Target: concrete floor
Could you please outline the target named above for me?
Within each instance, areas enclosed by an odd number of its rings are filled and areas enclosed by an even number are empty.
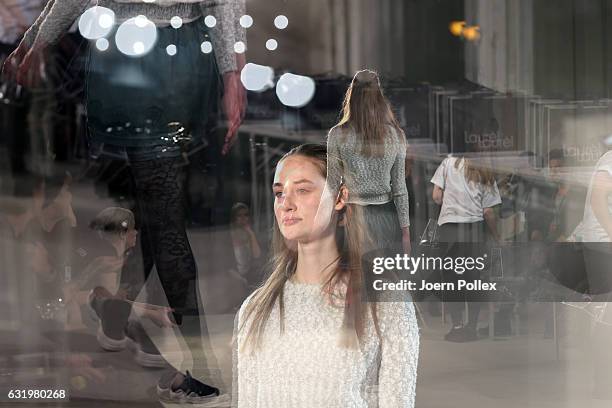
[[[439,317],[426,317],[428,327],[422,329],[422,341],[417,392],[417,408],[517,407],[539,407],[543,408],[582,407],[602,408],[612,406],[612,400],[593,399],[591,391],[592,381],[592,357],[598,358],[592,353],[591,344],[579,330],[569,329],[560,334],[560,352],[557,360],[554,339],[544,339],[541,321],[532,319],[529,334],[494,339],[484,338],[472,343],[449,343],[442,340],[445,329]],[[104,384],[89,383],[81,390],[71,389],[71,402],[55,405],[74,407],[107,406],[120,407],[159,406],[155,396],[155,385],[162,370],[144,369],[135,364],[129,351],[109,353],[100,350],[92,333],[76,332],[69,334],[72,351],[86,352],[93,356],[95,363],[108,375]],[[231,356],[229,350],[233,321],[233,314],[208,315],[210,339],[225,381],[230,384]],[[581,320],[581,315],[563,317],[566,322]],[[538,305],[531,305],[530,316],[538,316]],[[2,406],[29,406],[21,403],[10,404]],[[9,338],[2,336],[3,344]]]
[[[560,307],[558,339],[544,338],[545,321],[551,318],[550,305],[531,304],[523,312],[520,334],[499,339],[483,338],[476,342],[460,344],[444,342],[442,338],[449,325],[440,318],[424,314],[424,324],[421,330],[421,348],[417,392],[417,408],[531,407],[538,408],[610,408],[612,400],[594,399],[592,395],[593,375],[593,361],[610,361],[606,345],[611,345],[609,333],[594,331],[586,313],[567,307]],[[106,373],[106,382],[99,384],[90,382],[70,390],[71,401],[43,406],[90,407],[158,407],[155,386],[163,370],[143,369],[134,362],[130,350],[113,353],[103,352],[96,342],[94,329],[91,323],[89,329],[67,332],[55,330],[37,330],[30,335],[0,327],[0,389],[19,388],[38,380],[43,383],[54,380],[57,387],[65,387],[74,380],[74,373],[57,371],[46,363],[46,350],[57,349],[57,344],[68,345],[65,351],[85,353],[93,357],[94,366]],[[218,251],[209,244],[217,241],[214,234],[223,233],[218,231],[193,230],[189,233],[192,246],[196,255],[201,277],[200,287],[212,346],[220,373],[225,384],[231,384],[231,361],[230,344],[235,309],[249,292],[244,285],[225,271],[209,267],[213,261],[229,249]],[[73,195],[79,218],[85,220],[112,202],[91,201],[91,190],[76,188]],[[30,402],[0,402],[0,406],[15,407],[35,406]],[[36,350],[25,352],[22,346],[24,342],[38,345]],[[600,380],[606,389],[612,389],[608,373]],[[486,309],[481,316],[481,325],[487,325]],[[198,340],[189,336],[183,340],[189,343]]]

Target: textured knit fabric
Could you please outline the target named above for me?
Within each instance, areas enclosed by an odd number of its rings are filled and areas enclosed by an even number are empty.
[[[115,14],[116,22],[121,22],[142,14],[159,26],[168,26],[172,17],[178,16],[185,22],[190,22],[204,16],[213,15],[216,19],[216,25],[211,30],[211,40],[217,59],[220,72],[223,73],[236,70],[236,63],[234,51],[234,44],[238,41],[246,41],[245,32],[239,24],[239,19],[245,12],[245,5],[244,0],[221,0],[217,1],[191,2],[186,3],[179,0],[172,1],[163,7],[157,4],[139,2],[129,3],[122,3],[111,0],[97,0],[98,6],[110,8]],[[85,10],[91,4],[90,0],[50,0],[44,10],[34,24],[26,34],[24,41],[30,46],[37,40],[44,44],[54,44],[58,42],[62,35]],[[199,43],[192,46],[199,49]]]
[[[393,202],[389,202],[381,205],[373,205],[363,206],[363,214],[371,240],[373,248],[366,247],[367,251],[374,250],[378,250],[382,249],[389,252],[388,256],[394,256],[397,252],[402,250],[402,235],[395,205]]]
[[[341,348],[339,341],[344,312],[343,308],[329,302],[329,297],[322,294],[320,286],[287,281],[284,290],[285,314],[284,331],[281,335],[278,302],[267,323],[261,347],[253,351],[238,346],[243,344],[246,330],[239,330],[245,306],[251,299],[246,300],[237,317],[234,339],[234,361],[233,408],[260,408],[281,407],[304,408],[322,407],[329,408],[369,407],[392,408],[414,408],[419,346],[419,335],[413,304],[409,302],[381,302],[376,305],[380,332],[378,337],[372,318],[368,319],[363,338],[359,348],[353,349]]]
[[[406,148],[405,144],[395,130],[390,126],[388,135],[385,139],[384,154],[379,157],[375,156],[367,157],[361,154],[361,144],[355,132],[349,129],[342,129],[335,127],[330,131],[327,142],[328,150],[328,178],[332,191],[336,191],[341,175],[349,191],[349,202],[362,205],[379,205],[393,201],[396,207],[401,228],[410,226],[409,213],[409,199],[405,179],[405,168]]]

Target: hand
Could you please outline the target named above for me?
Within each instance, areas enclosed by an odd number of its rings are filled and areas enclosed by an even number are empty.
[[[19,84],[25,87],[34,88],[38,86],[42,80],[46,79],[44,59],[44,50],[40,47],[36,46],[33,47],[26,53],[17,70],[16,79]]]
[[[240,81],[240,73],[236,71],[232,71],[224,74],[224,89],[223,106],[228,122],[228,128],[221,154],[225,155],[229,152],[236,140],[236,135],[245,115],[246,105],[246,92]]]
[[[243,226],[244,231],[246,232],[250,235],[254,235],[254,232],[251,225],[249,224],[247,224]]]
[[[146,316],[156,325],[161,328],[171,328],[177,326],[175,322],[170,319],[169,313],[173,312],[173,309],[168,307],[158,307],[152,308],[147,309]]]
[[[403,227],[402,238],[402,246],[405,254],[411,255],[411,241],[410,237],[409,228],[408,227],[404,228]]]
[[[16,81],[17,74],[18,68],[28,51],[28,49],[22,42],[6,59],[2,67],[2,78],[8,81]]]

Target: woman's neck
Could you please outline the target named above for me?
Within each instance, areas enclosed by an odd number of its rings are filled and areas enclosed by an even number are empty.
[[[296,271],[294,279],[298,282],[313,284],[318,284],[323,283],[329,274],[333,271],[335,266],[339,260],[340,255],[337,248],[334,235],[331,235],[322,239],[312,242],[298,244],[298,257]]]
[[[110,242],[114,248],[116,252],[116,256],[120,258],[124,256],[126,252],[126,244],[125,240],[121,239],[116,240]]]

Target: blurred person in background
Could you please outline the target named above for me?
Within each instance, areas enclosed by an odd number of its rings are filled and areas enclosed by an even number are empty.
[[[182,164],[182,146],[185,138],[203,137],[210,115],[216,103],[217,87],[222,77],[223,91],[223,107],[228,120],[228,129],[221,154],[226,154],[233,144],[245,110],[245,92],[240,82],[240,72],[245,63],[244,54],[235,54],[234,43],[246,40],[238,20],[245,12],[244,0],[209,1],[173,0],[161,4],[131,0],[126,1],[102,0],[96,3],[114,11],[116,23],[111,34],[116,35],[120,24],[140,16],[145,16],[145,24],[156,25],[157,41],[148,52],[133,56],[124,55],[113,41],[105,53],[91,46],[88,60],[86,105],[92,153],[110,149],[126,156],[130,163],[131,175],[134,181],[145,279],[155,267],[177,324],[185,331],[183,315],[194,315],[195,337],[201,339],[192,354],[195,360],[206,358],[210,360],[194,362],[195,375],[201,377],[216,363],[213,356],[202,351],[204,339],[208,334],[197,291],[198,272],[186,231],[185,188],[185,168]],[[40,75],[45,50],[59,40],[73,22],[83,13],[90,2],[86,0],[51,0],[4,65],[5,72],[23,85],[34,87],[43,79]],[[220,390],[195,379],[188,373],[177,372],[161,378],[158,387],[159,398],[167,402],[206,399],[208,404],[221,403]],[[209,15],[214,16],[217,23],[210,29],[203,19]],[[205,54],[200,46],[208,40],[214,52]],[[169,55],[167,48],[171,44],[177,48],[174,56]],[[175,29],[170,23],[178,17],[181,22]],[[186,304],[192,298],[193,305]]]
[[[612,135],[603,138],[604,146],[606,151],[596,164],[589,185],[584,207],[583,219],[568,240],[582,242],[584,262],[589,296],[584,300],[594,300],[592,304],[588,305],[590,309],[596,311],[593,315],[591,339],[589,351],[593,354],[593,396],[597,399],[612,400],[612,393],[609,385],[612,378],[610,374],[610,365],[612,365],[612,353],[609,346],[612,335],[612,309],[610,302],[612,295],[612,278],[610,274],[610,265],[612,261]],[[567,271],[570,273],[579,271]]]
[[[118,294],[122,268],[136,243],[137,232],[133,213],[129,210],[117,207],[109,207],[98,214],[89,224],[89,228],[95,232],[96,238],[93,245],[81,243],[73,257],[72,268],[73,278],[63,286],[64,297],[68,306],[68,319],[74,327],[82,327],[81,307],[87,303],[89,293],[93,288],[102,287],[111,294]],[[83,241],[90,241],[89,237],[83,237]]]
[[[346,93],[342,109],[340,122],[330,130],[327,141],[329,158],[328,165],[328,174],[333,175],[330,180],[338,180],[342,179],[351,192],[350,202],[362,207],[369,234],[376,248],[411,253],[409,206],[409,199],[405,176],[406,164],[406,142],[404,133],[398,123],[387,99],[383,93],[378,75],[370,70],[363,70],[356,73]],[[331,185],[332,192],[339,186]]]
[[[248,206],[243,203],[236,203],[232,206],[231,213],[231,230],[230,230],[238,274],[245,284],[254,278],[253,274],[257,272],[257,263],[261,256],[262,252],[256,236],[251,226],[250,211]]]
[[[435,203],[441,206],[438,222],[439,227],[438,231],[439,241],[445,245],[445,256],[456,257],[479,257],[486,253],[487,236],[491,236],[495,242],[500,242],[496,224],[497,217],[494,208],[502,203],[495,179],[490,169],[484,167],[482,163],[463,157],[447,157],[441,163],[431,180],[434,185],[432,196]],[[448,305],[452,322],[452,328],[445,336],[445,340],[455,342],[473,341],[478,339],[477,327],[481,304],[478,300],[468,301],[468,314],[464,322],[463,316],[464,304],[467,295],[456,291]],[[460,277],[471,281],[478,278],[480,273],[476,268],[461,275],[456,274],[455,271],[444,271],[444,278],[454,282]]]

